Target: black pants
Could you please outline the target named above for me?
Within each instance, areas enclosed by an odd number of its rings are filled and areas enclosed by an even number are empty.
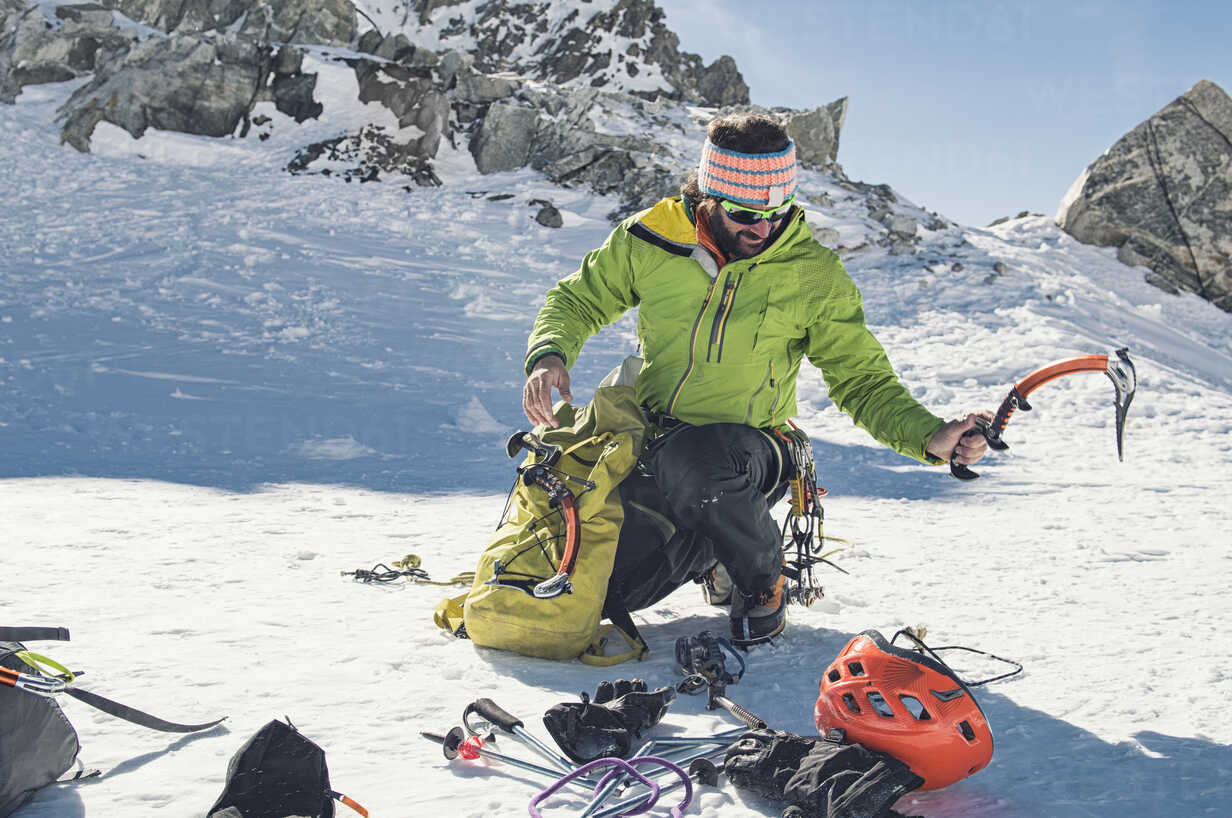
[[[781,531],[771,516],[770,507],[782,497],[793,470],[785,448],[762,430],[740,424],[724,423],[693,427],[682,423],[652,443],[646,459],[653,476],[635,473],[620,486],[626,514],[609,589],[609,606],[622,603],[627,611],[648,607],[721,561],[738,589],[756,594],[771,587],[781,572]]]

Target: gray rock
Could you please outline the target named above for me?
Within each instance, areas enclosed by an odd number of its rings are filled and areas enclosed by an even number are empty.
[[[250,35],[267,42],[313,43],[349,46],[356,37],[357,17],[354,6],[347,0],[99,0],[105,7],[118,10],[130,18],[168,33],[190,34],[211,31]]]
[[[527,203],[531,206],[539,206],[539,209],[534,218],[537,223],[546,227],[555,228],[559,228],[563,226],[563,219],[561,213],[551,202],[545,200],[535,199]]]
[[[823,170],[837,159],[840,133],[845,120],[848,99],[845,97],[811,111],[796,113],[788,117],[785,126],[789,135],[796,143],[797,157],[804,166]]]
[[[56,6],[54,14],[58,19],[77,24],[95,28],[110,28],[113,24],[113,14],[111,10],[94,3],[83,3],[81,4]]]
[[[367,125],[357,133],[313,144],[301,149],[286,168],[292,174],[314,174],[339,177],[347,181],[370,182],[379,180],[384,176],[398,175],[408,177],[419,186],[441,186],[441,181],[427,159],[417,154],[414,145],[398,141],[379,125]],[[321,160],[325,160],[317,170],[314,166]]]
[[[893,214],[883,221],[883,222],[893,235],[905,238],[910,238],[916,236],[918,231],[918,224],[912,217],[901,214]]]
[[[491,105],[468,146],[480,173],[489,173],[514,170],[525,166],[529,163],[539,114],[536,109],[509,102],[496,102]]]
[[[474,59],[471,55],[455,50],[448,50],[438,56],[437,72],[445,89],[453,86],[459,72],[464,69],[473,67]]]
[[[513,96],[523,83],[513,75],[494,75],[482,74],[470,68],[458,68],[455,74],[456,82],[454,93],[456,99],[462,102],[478,105],[484,105]]]
[[[1058,224],[1082,243],[1116,247],[1122,259],[1151,268],[1153,282],[1166,281],[1173,287],[1197,294],[1232,312],[1232,99],[1216,84],[1204,80],[1123,137],[1083,173],[1057,215]]]
[[[324,106],[315,100],[314,95],[317,78],[315,74],[296,73],[289,75],[280,75],[275,78],[272,88],[272,97],[277,110],[301,123],[309,119],[318,118],[323,112]]]
[[[278,107],[298,117],[311,115],[311,96],[314,80],[299,74],[277,74],[276,65],[294,62],[287,54],[278,60],[269,47],[237,34],[205,38],[174,35],[166,38],[156,37],[135,43],[130,49],[100,62],[93,79],[74,93],[57,114],[64,122],[62,140],[82,151],[88,151],[90,137],[99,121],[114,123],[138,139],[148,127],[216,137],[235,134],[257,101],[274,100]]]
[[[363,59],[356,67],[360,102],[377,102],[390,110],[396,117],[401,128],[416,127],[422,134],[407,143],[407,153],[426,159],[435,157],[443,137],[448,136],[449,110],[449,98],[430,69],[409,67],[396,63],[380,63]]]
[[[731,56],[723,55],[710,65],[698,73],[696,84],[697,93],[705,104],[716,107],[724,107],[749,103],[749,90]]]
[[[840,234],[837,229],[823,226],[814,226],[810,224],[810,229],[815,239],[824,246],[829,247],[833,247],[837,245],[840,239]]]
[[[1009,271],[1008,265],[1001,261],[996,261],[993,266],[993,271],[998,275],[1003,275]]]
[[[99,60],[109,53],[126,51],[135,40],[134,34],[113,29],[111,12],[95,5],[69,5],[56,7],[55,17],[47,18],[39,7],[27,7],[18,0],[11,0],[0,8],[0,102],[13,103],[23,87],[29,85],[65,81],[94,72]]]

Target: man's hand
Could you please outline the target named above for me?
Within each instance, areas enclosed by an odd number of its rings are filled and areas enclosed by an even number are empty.
[[[547,354],[537,360],[533,366],[523,390],[523,409],[528,419],[535,424],[545,424],[551,428],[559,424],[553,412],[551,392],[554,387],[564,400],[572,400],[569,375],[562,359],[557,354]]]
[[[987,442],[984,435],[975,430],[976,414],[968,414],[962,419],[947,422],[938,430],[926,446],[927,452],[943,460],[969,465],[977,462],[987,453]],[[992,414],[980,412],[979,416],[988,421],[992,421]]]

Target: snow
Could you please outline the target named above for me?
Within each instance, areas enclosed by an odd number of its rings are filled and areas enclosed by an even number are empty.
[[[343,133],[368,114],[347,100],[346,73],[323,51],[313,59],[334,102],[321,122],[273,118],[270,138],[213,140],[150,132],[141,141],[103,128],[90,156],[59,145],[53,112],[79,83],[30,87],[0,114],[0,168],[6,208],[0,226],[0,519],[4,520],[2,624],[69,626],[73,642],[32,646],[86,673],[82,686],[173,720],[229,719],[207,734],[167,737],[106,717],[70,698],[61,703],[83,737],[83,760],[103,777],[42,790],[17,816],[201,816],[221,790],[227,760],[266,720],[286,716],[326,749],[333,783],[379,816],[519,816],[543,782],[494,763],[447,762],[419,731],[445,732],[474,698],[493,697],[544,738],[540,713],[617,674],[672,684],[674,639],[726,624],[691,586],[635,617],[653,652],[645,662],[608,671],[479,649],[438,632],[431,611],[458,587],[359,584],[339,573],[418,554],[434,580],[472,569],[500,514],[513,472],[502,443],[525,422],[519,407],[523,342],[544,290],[605,237],[613,201],[552,187],[531,171],[480,177],[462,149],[442,161],[445,188],[404,190],[397,181],[364,185],[281,172],[296,146]],[[1141,382],[1127,422],[1125,463],[1116,459],[1110,386],[1104,377],[1065,377],[1039,390],[1004,435],[1012,448],[977,465],[982,478],[966,485],[879,447],[834,408],[816,371],[801,371],[799,423],[811,433],[826,498],[827,534],[852,541],[813,609],[792,608],[785,636],[748,654],[749,672],[730,695],[777,727],[809,735],[820,672],[855,632],[923,624],[938,643],[968,645],[1023,662],[1023,675],[976,691],[997,738],[990,767],[943,791],[907,796],[898,809],[931,817],[1223,815],[1232,785],[1232,662],[1228,649],[1232,450],[1232,317],[1195,297],[1163,294],[1107,250],[1079,245],[1041,216],[984,229],[945,225],[923,231],[918,254],[893,257],[876,245],[845,259],[865,295],[870,324],[914,393],[943,416],[996,406],[1012,382],[1052,359],[1130,346]],[[835,203],[815,209],[850,247],[879,234],[859,195],[813,173],[801,188]],[[631,318],[593,338],[571,374],[578,401],[634,347]],[[691,815],[779,815],[776,807],[726,786],[700,789]],[[661,731],[697,735],[734,725],[695,697],[680,697]],[[560,207],[566,227],[555,231],[534,223],[536,197]],[[900,200],[895,211],[928,225],[928,212]],[[577,814],[581,802],[561,796],[554,814]]]

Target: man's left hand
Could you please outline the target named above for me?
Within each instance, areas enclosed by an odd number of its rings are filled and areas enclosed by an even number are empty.
[[[987,442],[984,436],[975,429],[976,414],[968,414],[962,419],[947,422],[936,432],[925,448],[928,453],[943,460],[968,465],[978,462],[987,452]],[[987,421],[992,421],[992,415],[988,413],[978,413]]]

